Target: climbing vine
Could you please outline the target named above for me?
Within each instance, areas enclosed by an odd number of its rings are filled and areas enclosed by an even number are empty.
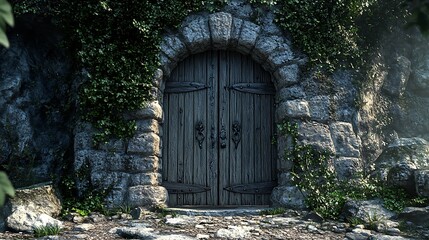
[[[177,27],[185,17],[191,13],[205,10],[212,11],[219,8],[226,1],[222,0],[198,1],[163,0],[157,1],[141,0],[113,1],[109,0],[99,1],[84,0],[80,1],[52,0],[29,0],[25,1],[14,1],[15,11],[21,14],[37,13],[49,17],[64,31],[67,40],[65,44],[75,55],[78,65],[78,69],[83,69],[83,76],[85,80],[82,84],[79,99],[82,119],[92,123],[99,131],[95,136],[95,142],[103,142],[114,136],[122,138],[127,138],[132,136],[135,130],[135,122],[124,120],[124,113],[141,108],[148,101],[153,97],[150,93],[152,86],[153,75],[159,64],[158,53],[162,34],[169,28]]]
[[[403,4],[405,0],[343,0],[337,1],[315,0],[287,0],[283,1],[271,0],[249,0],[253,4],[269,6],[275,11],[277,24],[286,31],[290,32],[295,46],[297,46],[305,52],[309,59],[310,65],[316,65],[324,70],[332,71],[339,68],[346,68],[360,70],[367,62],[368,57],[372,52],[377,43],[378,34],[383,30],[389,29],[402,20],[401,24],[406,23],[403,21],[408,15],[407,9]]]
[[[96,142],[106,141],[111,137],[127,138],[133,135],[135,128],[135,123],[125,120],[123,116],[125,112],[141,108],[145,102],[151,100],[152,77],[159,64],[158,53],[161,36],[167,29],[177,27],[186,16],[193,12],[206,11],[214,12],[224,5],[228,0],[189,1],[171,0],[148,1],[129,0],[123,1],[102,0],[96,1],[85,0],[79,1],[53,0],[12,0],[14,10],[18,15],[29,14],[37,14],[50,18],[64,31],[66,41],[64,45],[73,52],[85,80],[82,84],[79,99],[82,119],[92,123],[99,131],[95,137]],[[346,0],[336,1],[314,0],[248,0],[254,6],[265,6],[275,9],[277,24],[286,31],[290,32],[295,45],[308,55],[310,63],[320,65],[331,71],[340,66],[355,67],[363,62],[363,54],[372,52],[367,40],[375,39],[371,31],[381,27],[380,22],[405,15],[407,11],[400,11],[403,0]]]
[[[306,196],[305,201],[309,208],[314,210],[326,218],[334,219],[338,218],[346,201],[351,199],[356,200],[364,200],[374,198],[378,198],[383,199],[384,205],[387,209],[398,212],[402,210],[405,206],[425,204],[429,199],[418,198],[414,198],[407,194],[404,189],[394,188],[376,179],[370,178],[366,176],[355,176],[355,178],[346,181],[338,180],[336,171],[333,166],[333,154],[328,151],[317,149],[310,145],[300,143],[298,140],[298,124],[286,121],[278,125],[278,132],[282,135],[287,137],[291,145],[290,147],[285,149],[284,161],[288,161],[293,163],[292,174],[292,181]]]

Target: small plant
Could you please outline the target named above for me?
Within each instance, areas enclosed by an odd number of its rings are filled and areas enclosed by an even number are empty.
[[[347,217],[347,222],[349,222],[352,227],[362,224],[365,224],[363,223],[365,222],[360,219],[356,217],[349,217],[348,219]]]
[[[276,215],[283,214],[287,211],[285,210],[287,209],[280,207],[276,208],[273,208],[265,210],[262,210],[260,213],[260,215]]]
[[[155,206],[152,210],[157,213],[159,218],[163,218],[167,216],[167,215],[171,215],[174,218],[178,216],[177,212],[173,211],[161,206]]]
[[[45,225],[47,226],[38,227],[34,228],[34,235],[36,238],[53,235],[57,235],[61,232],[61,228],[57,225]]]
[[[381,216],[376,213],[368,213],[367,215],[367,219],[366,228],[370,230],[377,230],[378,225],[382,223],[385,220],[383,216]]]

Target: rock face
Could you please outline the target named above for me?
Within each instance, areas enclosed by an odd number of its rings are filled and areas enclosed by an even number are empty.
[[[375,170],[373,174],[378,178],[390,184],[390,185],[405,188],[410,193],[417,194],[421,196],[427,196],[429,187],[429,183],[426,170],[429,170],[429,143],[420,138],[400,138],[388,146],[374,163],[374,168]]]
[[[60,227],[62,226],[62,222],[55,219],[52,217],[56,217],[60,214],[61,208],[61,203],[52,185],[36,185],[38,186],[33,186],[23,189],[17,189],[15,197],[7,202],[2,210],[2,215],[4,219],[0,220],[6,224],[0,224],[16,231],[32,232],[35,228],[39,228],[48,225],[54,225]]]
[[[341,217],[344,219],[356,218],[365,223],[369,223],[375,220],[373,219],[383,220],[387,220],[395,216],[395,213],[388,210],[383,207],[383,201],[375,199],[377,200],[359,201],[348,201],[343,208],[343,213],[342,211]]]
[[[57,31],[49,23],[30,17],[18,18],[16,26],[11,30],[10,39],[11,45],[10,49],[0,48],[0,165],[6,168],[12,181],[16,187],[20,187],[51,180],[50,175],[56,173],[56,165],[67,157],[67,151],[71,151],[72,135],[72,128],[67,127],[71,118],[72,106],[70,101],[71,79],[71,64],[64,52],[59,46],[60,38]]]
[[[166,81],[174,68],[189,55],[213,49],[237,51],[254,60],[272,75],[275,88],[275,122],[280,125],[287,121],[298,124],[298,144],[308,144],[319,150],[329,150],[333,155],[333,166],[339,179],[346,180],[354,178],[372,164],[377,170],[373,173],[393,185],[403,187],[420,196],[429,196],[428,149],[426,142],[429,138],[429,83],[429,50],[425,41],[420,38],[410,39],[411,34],[400,32],[385,39],[378,58],[372,59],[374,63],[371,73],[371,83],[358,88],[355,83],[357,79],[350,71],[337,71],[329,76],[322,76],[315,70],[303,70],[308,59],[291,42],[292,37],[281,31],[276,25],[274,11],[267,8],[258,8],[243,0],[233,0],[217,13],[198,13],[187,17],[178,29],[169,31],[162,39],[160,47],[160,66],[153,79],[154,100],[143,109],[125,114],[127,119],[136,121],[137,128],[135,136],[126,140],[114,139],[97,147],[92,145],[92,136],[95,131],[88,123],[73,123],[74,108],[73,101],[79,76],[72,74],[71,65],[65,54],[56,47],[61,38],[49,24],[30,17],[19,20],[10,35],[12,48],[0,51],[0,165],[9,171],[15,186],[27,185],[48,180],[52,174],[59,173],[58,167],[72,159],[75,172],[86,170],[88,179],[80,179],[77,184],[82,191],[89,186],[112,189],[107,201],[112,207],[121,205],[140,206],[165,205],[168,201],[168,193],[162,186],[162,171],[160,163],[167,160],[162,157],[163,133],[163,93]],[[287,135],[281,133],[276,136],[278,184],[270,196],[274,205],[301,208],[305,207],[302,195],[285,176],[291,172],[293,163],[284,159],[286,151],[291,149],[291,142]],[[362,99],[359,105],[355,99]],[[34,27],[37,23],[37,33]]]
[[[425,227],[429,227],[429,207],[423,208],[411,207],[407,207],[398,215],[398,219],[406,222],[410,222],[416,225],[422,226]]]

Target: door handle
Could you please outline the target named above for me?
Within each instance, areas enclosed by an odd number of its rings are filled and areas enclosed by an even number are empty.
[[[204,125],[202,121],[198,121],[195,126],[195,131],[196,129],[195,136],[195,137],[198,142],[199,148],[202,149],[202,145],[204,141],[205,137],[204,132]]]
[[[226,142],[227,140],[226,132],[225,127],[226,126],[222,125],[220,133],[220,147],[222,148],[226,148],[227,144]]]
[[[237,121],[235,121],[232,125],[232,141],[233,141],[235,145],[235,149],[237,149],[239,144],[241,140],[241,126],[239,122]]]

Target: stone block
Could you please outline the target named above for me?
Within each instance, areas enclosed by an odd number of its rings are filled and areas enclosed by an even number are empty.
[[[136,127],[137,127],[136,131],[137,135],[139,133],[145,133],[152,132],[156,134],[159,134],[159,123],[157,120],[153,119],[146,119],[144,120],[137,120],[136,123]]]
[[[316,96],[308,100],[309,104],[311,119],[315,121],[326,122],[329,120],[330,116],[330,100],[329,96]]]
[[[293,186],[280,186],[274,188],[272,193],[271,196],[271,200],[273,204],[273,206],[283,207],[295,209],[305,209],[306,207],[305,201],[305,197],[303,194],[297,187]]]
[[[416,192],[418,196],[425,197],[429,197],[429,171],[428,169],[422,170],[424,169],[419,169],[414,172],[416,188]]]
[[[162,107],[160,105],[158,101],[153,101],[143,108],[139,110],[127,113],[125,117],[128,119],[136,120],[153,119],[160,121],[162,121],[163,113]]]
[[[183,36],[186,44],[191,53],[193,54],[207,50],[210,46],[211,41],[210,34],[209,25],[206,17],[198,16],[181,29],[181,32]]]
[[[270,69],[275,70],[289,63],[294,57],[292,51],[287,43],[282,43],[276,50],[269,54],[267,61],[269,65]]]
[[[147,186],[142,185],[138,186],[133,186],[128,188],[127,197],[127,202],[130,207],[136,207],[149,206],[147,207],[156,206],[162,207],[166,206],[166,202],[168,197],[168,192],[164,187],[160,186]]]
[[[298,135],[298,139],[300,143],[310,145],[316,148],[317,150],[322,151],[326,150],[335,153],[335,149],[334,144],[332,140],[330,131],[327,125],[315,122],[303,122],[299,124]]]
[[[92,172],[91,175],[91,181],[95,187],[102,188],[124,189],[126,189],[127,188],[129,184],[130,174],[121,172],[114,172],[98,171],[96,172]]]
[[[236,18],[232,18],[232,24],[230,36],[230,41],[229,46],[234,49],[238,44],[242,27],[243,23],[243,20]]]
[[[162,180],[161,179],[161,175],[158,173],[139,173],[135,174],[132,174],[130,177],[130,186],[145,185],[153,185],[155,186],[160,184]]]
[[[171,72],[175,67],[176,62],[168,58],[168,56],[161,52],[159,55],[160,68],[164,71],[162,72],[167,76],[169,76]]]
[[[280,47],[280,46],[285,43],[283,42],[283,38],[279,36],[260,36],[256,42],[255,45],[254,49],[252,51],[252,56],[256,61],[261,62],[265,61],[268,57],[275,49]]]
[[[278,183],[279,186],[291,186],[293,185],[292,180],[292,175],[290,171],[286,172],[284,172],[279,174]]]
[[[120,139],[111,139],[106,143],[102,143],[99,145],[99,149],[102,150],[109,152],[124,152],[125,150],[125,144],[124,140]]]
[[[107,207],[112,208],[114,208],[123,207],[126,200],[126,192],[127,188],[122,189],[116,188],[118,189],[112,189],[112,192],[111,190],[106,198]]]
[[[257,38],[261,29],[258,25],[255,24],[248,21],[243,21],[242,27],[238,43],[237,50],[242,53],[244,54],[248,54],[255,45],[256,41]]]
[[[276,122],[281,122],[286,118],[296,118],[294,119],[308,118],[310,117],[310,113],[309,109],[308,102],[304,100],[288,100],[288,101],[280,103],[277,109],[276,110]]]
[[[209,24],[212,42],[213,47],[216,49],[226,49],[228,45],[231,35],[232,22],[232,18],[231,14],[223,12],[220,12],[212,14],[209,17]]]
[[[344,157],[341,157],[334,159],[334,165],[337,176],[339,180],[346,180],[354,178],[360,173],[362,173],[363,169],[363,164],[361,159],[359,158]]]
[[[281,88],[278,92],[277,90],[276,101],[279,102],[283,102],[288,100],[301,99],[305,98],[306,95],[301,86],[295,86],[297,85],[289,87]]]
[[[160,45],[161,50],[167,57],[176,62],[180,61],[188,55],[188,51],[185,44],[176,36],[174,35],[166,35],[163,39]]]
[[[290,65],[284,66],[278,69],[274,74],[275,80],[274,78],[274,83],[276,87],[276,89],[279,89],[290,86],[297,83],[298,82],[299,68],[297,64],[294,64]]]
[[[161,84],[163,80],[164,73],[163,73],[162,69],[158,68],[155,72],[154,75],[153,80],[152,82],[154,87],[160,88]]]
[[[128,153],[133,153],[145,155],[150,156],[159,156],[160,154],[160,138],[157,134],[153,133],[142,133],[132,138],[129,142],[127,150]]]
[[[89,169],[91,171],[105,171],[106,169],[107,163],[106,158],[107,160],[107,154],[109,154],[105,151],[89,150],[81,150],[79,151],[75,151],[75,155],[74,168],[76,172],[82,172],[87,170],[85,169]]]
[[[152,156],[148,157],[134,156],[127,156],[128,158],[126,159],[127,165],[126,170],[131,173],[148,172],[157,172],[160,166],[159,165],[159,161],[158,157]]]
[[[351,123],[341,122],[331,123],[330,126],[331,132],[335,147],[337,155],[347,157],[360,157],[360,147],[361,143],[359,138],[355,134]]]

